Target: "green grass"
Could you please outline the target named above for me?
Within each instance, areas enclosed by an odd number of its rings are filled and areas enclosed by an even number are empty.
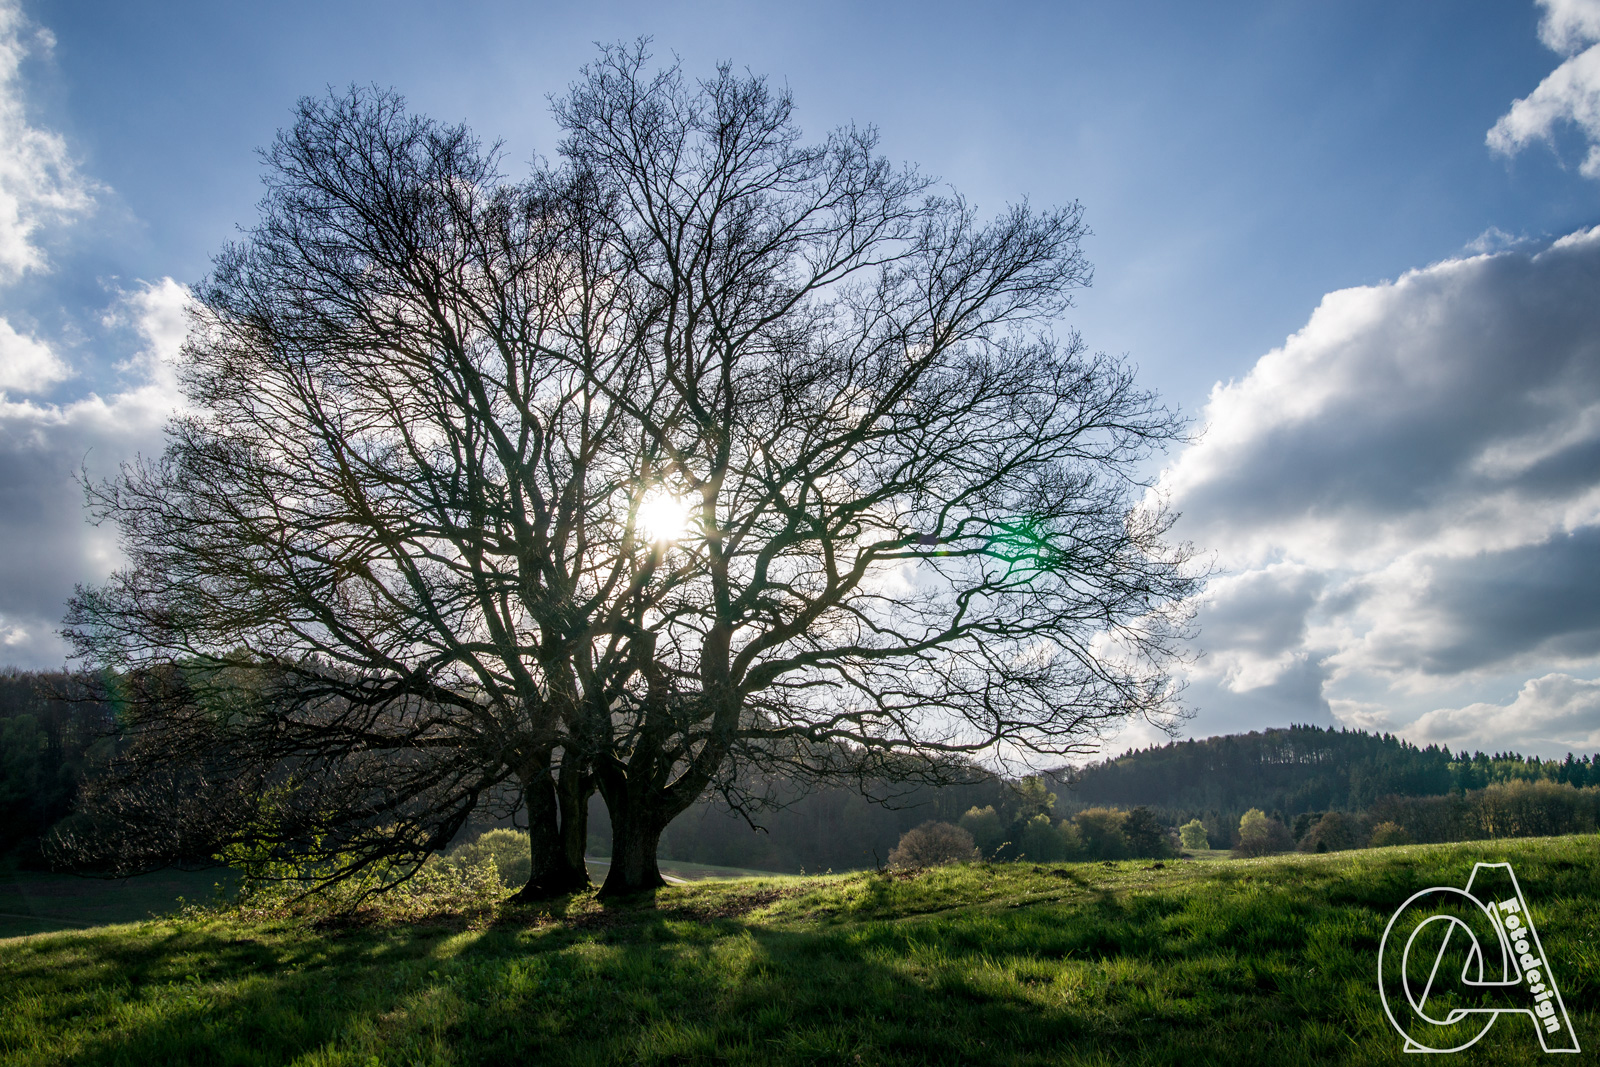
[[[1208,848],[1206,849],[1187,849],[1183,850],[1188,858],[1199,860],[1215,860],[1232,858],[1231,850]]]
[[[1600,838],[1591,835],[1246,860],[1064,865],[964,865],[907,876],[870,874],[699,882],[608,908],[583,895],[546,912],[504,910],[479,929],[455,924],[358,926],[189,917],[0,941],[0,1064],[670,1064],[1175,1064],[1414,1063],[1384,1019],[1374,984],[1375,953],[1389,914],[1418,888],[1464,884],[1475,861],[1511,860],[1534,914],[1587,1056],[1600,1044]],[[1544,1059],[1525,1019],[1503,1021],[1453,1064],[1529,1063]]]

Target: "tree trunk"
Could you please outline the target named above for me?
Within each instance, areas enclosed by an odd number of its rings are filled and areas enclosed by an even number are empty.
[[[557,784],[557,790],[562,841],[562,860],[575,879],[582,879],[579,888],[586,888],[589,884],[585,854],[587,850],[589,798],[595,788],[593,775],[585,773],[577,763],[564,758]]]
[[[521,775],[527,814],[532,865],[529,881],[513,898],[518,903],[549,899],[585,889],[589,882],[580,851],[576,866],[570,861],[562,823],[562,807],[546,756],[542,761],[536,760]]]
[[[639,813],[630,813],[635,817],[613,818],[613,845],[610,869],[599,894],[603,898],[619,897],[655,889],[667,885],[658,868],[657,851],[664,825]]]
[[[595,761],[594,777],[607,805],[613,825],[613,862],[600,892],[602,898],[637,893],[666,886],[657,865],[658,842],[667,825],[701,795],[730,748],[731,729],[713,729],[713,737],[704,744],[694,763],[668,785],[672,760],[661,751],[660,724],[652,715],[647,721],[647,728],[635,742],[631,759],[625,762],[613,756]],[[724,706],[716,717],[725,727],[736,722],[741,702],[724,692]]]

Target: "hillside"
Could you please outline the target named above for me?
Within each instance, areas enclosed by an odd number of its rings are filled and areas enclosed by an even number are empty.
[[[1149,806],[1175,818],[1218,814],[1225,824],[1250,807],[1290,817],[1307,811],[1364,810],[1385,796],[1437,796],[1463,792],[1510,780],[1548,780],[1578,786],[1600,785],[1600,758],[1567,756],[1564,761],[1544,761],[1515,754],[1455,753],[1438,746],[1418,747],[1391,735],[1301,725],[1179,742],[1129,752],[1078,771],[1056,773],[1062,803],[1069,809],[1096,805]]]
[[[1390,913],[1420,887],[1464,884],[1476,861],[1510,859],[1529,902],[1581,1039],[1593,1046],[1600,1021],[1600,839],[1589,835],[1240,861],[1058,865],[967,865],[911,875],[852,875],[704,883],[661,891],[652,901],[604,908],[585,895],[551,912],[502,910],[479,930],[444,920],[422,925],[348,926],[198,917],[0,941],[0,1063],[433,1064],[794,1064],[1409,1063],[1382,1012],[1373,983],[1375,951]],[[1543,1062],[1529,1027],[1514,1019],[1493,1027],[1468,1062]]]

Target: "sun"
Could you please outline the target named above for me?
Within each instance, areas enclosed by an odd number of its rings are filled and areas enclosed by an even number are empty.
[[[668,542],[680,539],[689,530],[690,502],[661,490],[652,490],[640,501],[636,519],[637,528],[644,539],[658,543]]]

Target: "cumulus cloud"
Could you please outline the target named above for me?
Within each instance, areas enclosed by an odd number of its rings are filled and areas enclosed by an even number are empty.
[[[1198,615],[1209,646],[1215,650],[1199,662],[1194,675],[1213,678],[1229,692],[1240,693],[1275,685],[1307,662],[1308,654],[1304,646],[1307,633],[1306,616],[1316,602],[1327,579],[1319,572],[1299,564],[1281,563],[1239,574],[1222,576],[1211,582]]]
[[[1537,0],[1544,12],[1539,29],[1540,40],[1548,47],[1561,54],[1570,54],[1579,50],[1586,44],[1600,40],[1600,3],[1595,0]]]
[[[1402,724],[1429,710],[1428,695],[1560,671],[1600,671],[1600,299],[1600,229],[1573,234],[1548,246],[1447,260],[1386,283],[1327,294],[1304,328],[1262,358],[1243,380],[1216,386],[1205,409],[1206,434],[1174,461],[1159,487],[1183,514],[1178,531],[1215,552],[1226,576],[1214,583],[1199,617],[1205,650],[1190,688],[1210,730],[1215,714],[1272,713],[1268,721],[1315,721],[1330,711],[1352,725]]]
[[[1600,42],[1600,0],[1538,0],[1544,10],[1539,37],[1551,50],[1568,57],[1527,96],[1514,102],[1510,110],[1497,121],[1486,137],[1491,150],[1509,157],[1533,142],[1550,143],[1555,129],[1569,123],[1589,141],[1589,151],[1580,169],[1586,177],[1600,178]]]
[[[168,278],[118,293],[100,322],[99,349],[134,353],[114,367],[98,393],[80,390],[69,400],[46,395],[76,374],[50,342],[21,330],[0,316],[0,547],[0,662],[25,666],[58,666],[66,650],[56,633],[73,585],[103,578],[120,560],[114,532],[87,524],[78,474],[104,478],[137,454],[160,452],[163,426],[180,404],[174,365],[186,328],[187,289]],[[0,0],[0,286],[49,268],[43,240],[49,225],[68,223],[90,211],[101,188],[79,173],[62,136],[32,124],[23,98],[22,77],[25,59],[47,56],[54,44],[48,32],[25,21],[18,0]]]
[[[1600,245],[1600,228],[1566,238],[1537,253],[1517,251],[1452,260],[1406,274],[1396,282],[1329,293],[1300,332],[1260,359],[1245,380],[1215,387],[1205,410],[1206,436],[1178,457],[1163,479],[1191,538],[1219,549],[1233,566],[1291,558],[1316,567],[1371,570],[1422,546],[1454,557],[1515,548],[1600,520],[1600,492],[1593,459],[1600,451]]]
[[[187,289],[168,278],[120,295],[105,323],[110,330],[129,330],[138,338],[138,353],[124,365],[125,387],[104,397],[94,393],[60,404],[0,399],[0,541],[7,549],[0,557],[0,659],[24,666],[58,666],[66,650],[55,633],[75,583],[102,579],[120,560],[113,531],[88,525],[76,475],[85,468],[94,476],[113,475],[118,465],[140,453],[152,456],[162,449],[162,427],[181,403],[173,368],[182,342]]]
[[[21,64],[31,54],[48,54],[54,41],[46,30],[30,27],[21,13],[19,0],[0,0],[0,283],[12,281],[27,270],[41,270],[47,265],[36,239],[41,225],[81,215],[93,206],[95,185],[80,175],[63,139],[57,133],[31,125],[25,108],[21,88]]]
[[[1557,672],[1527,681],[1513,700],[1506,704],[1478,702],[1458,708],[1443,708],[1427,712],[1405,729],[1407,734],[1420,742],[1446,744],[1459,749],[1470,747],[1489,751],[1518,750],[1525,752],[1600,751],[1600,680],[1583,680]]]
[[[71,376],[72,372],[48,344],[30,336],[18,333],[5,317],[0,317],[0,396],[7,392],[38,393]]]

